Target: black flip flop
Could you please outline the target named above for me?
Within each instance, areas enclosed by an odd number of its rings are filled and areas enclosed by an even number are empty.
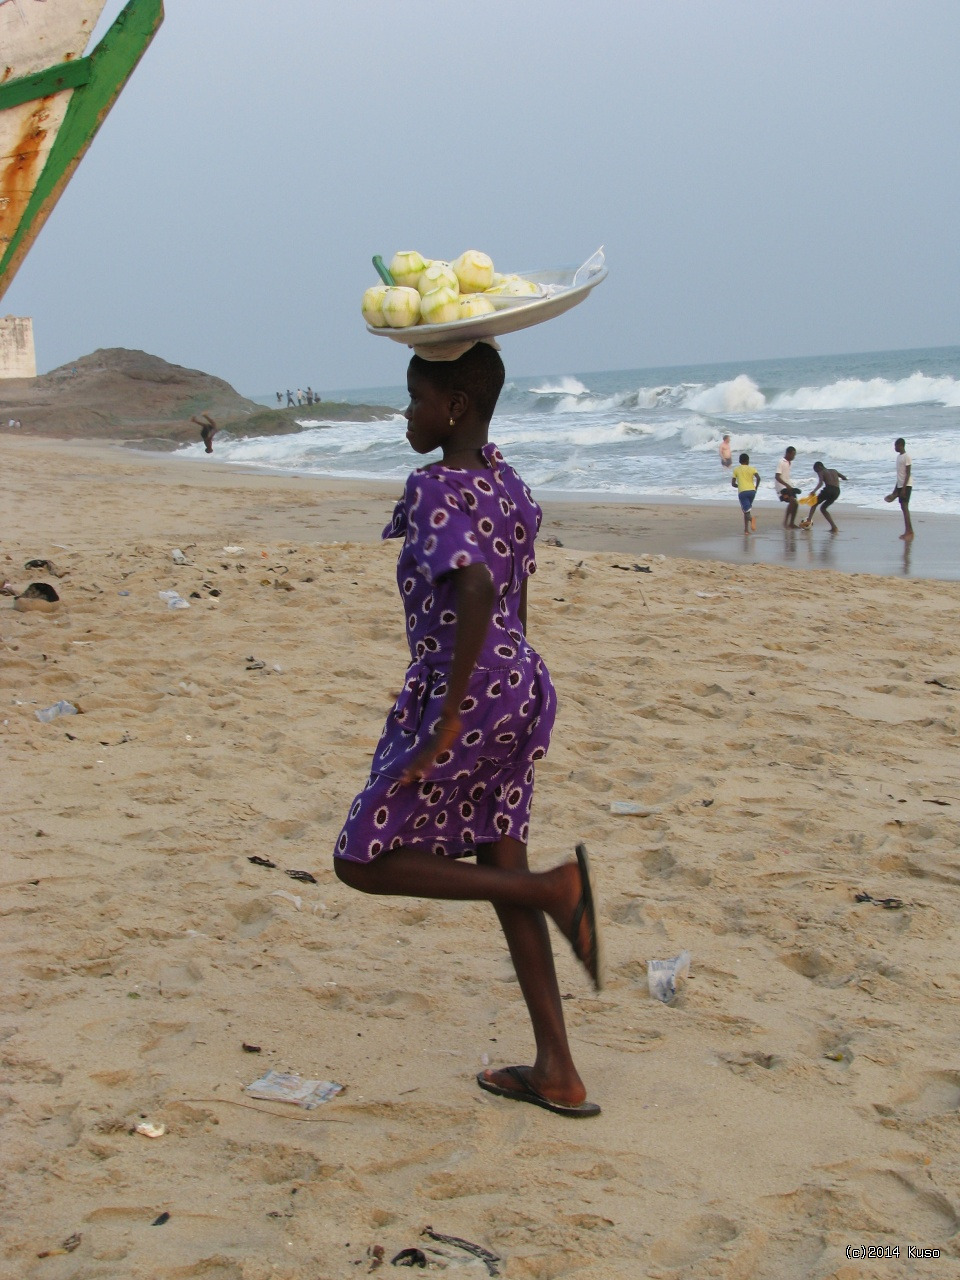
[[[574,1106],[555,1102],[545,1097],[532,1085],[520,1066],[510,1066],[502,1069],[517,1082],[518,1089],[505,1088],[485,1079],[482,1071],[475,1077],[480,1088],[497,1096],[534,1105],[556,1114],[574,1118],[586,1118],[601,1115],[601,1109],[598,1104],[587,1101]]]
[[[570,936],[570,942],[577,959],[584,965],[597,991],[603,988],[603,968],[601,948],[596,913],[596,897],[591,877],[589,861],[585,845],[581,843],[576,846],[576,855],[581,877],[581,897],[574,911]],[[585,915],[589,932],[589,944],[583,953],[578,944],[579,930]]]

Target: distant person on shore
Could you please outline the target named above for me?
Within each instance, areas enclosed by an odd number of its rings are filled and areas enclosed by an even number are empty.
[[[723,468],[730,468],[732,465],[732,456],[730,438],[729,434],[725,434],[722,439],[719,449],[719,455],[720,463]]]
[[[290,389],[286,389],[286,407],[295,407],[295,402],[291,393]]]
[[[739,465],[733,469],[732,486],[738,490],[738,497],[744,519],[744,534],[757,531],[756,519],[752,512],[753,503],[760,483],[760,476],[756,468],[750,465],[749,453],[740,453],[739,458]]]
[[[279,390],[276,394],[278,405],[282,406],[283,402],[283,393]]]
[[[802,522],[801,527],[809,528],[817,509],[821,510],[833,533],[839,531],[828,510],[840,496],[840,480],[846,481],[847,477],[835,469],[825,467],[821,461],[817,461],[812,468],[818,476],[818,483],[813,491],[814,495],[820,495],[816,500],[810,515],[807,520]]]
[[[898,500],[903,514],[905,530],[899,539],[908,541],[915,538],[909,508],[910,499],[912,491],[912,461],[906,450],[905,440],[901,437],[894,442],[894,447],[897,454],[896,473],[896,485],[893,491],[884,498],[889,503]]]
[[[192,417],[191,421],[200,426],[201,430],[200,434],[204,444],[206,453],[211,454],[213,451],[213,439],[218,429],[216,422],[211,418],[209,414],[205,413],[201,415]]]
[[[784,455],[777,467],[774,481],[774,485],[779,501],[788,504],[783,523],[785,528],[796,528],[796,517],[798,510],[798,500],[801,490],[791,485],[791,465],[796,456],[796,449],[792,446],[788,446],[785,451]]]

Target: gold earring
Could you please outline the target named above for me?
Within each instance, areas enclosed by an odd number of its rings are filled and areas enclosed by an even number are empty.
[[[452,416],[449,421],[449,425],[452,429],[456,424],[455,420]]]

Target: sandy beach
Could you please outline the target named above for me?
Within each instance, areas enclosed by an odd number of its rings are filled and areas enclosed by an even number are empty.
[[[745,549],[737,509],[547,502],[539,571],[531,584],[530,637],[548,661],[561,701],[554,744],[538,775],[530,858],[545,867],[587,842],[600,884],[610,983],[596,996],[559,938],[558,966],[576,1058],[603,1116],[576,1123],[479,1092],[473,1078],[482,1065],[530,1061],[527,1018],[493,913],[486,906],[362,898],[335,880],[329,852],[403,674],[406,652],[393,575],[396,546],[377,542],[398,487],[265,475],[103,446],[6,436],[0,571],[19,591],[34,579],[52,583],[62,598],[56,613],[18,612],[0,596],[4,746],[0,1046],[0,1280],[336,1280],[380,1269],[412,1246],[456,1277],[493,1274],[468,1251],[421,1236],[424,1227],[486,1247],[508,1280],[835,1280],[948,1275],[960,1256],[960,1060],[955,1029],[960,947],[960,646],[959,521],[922,517],[905,563],[898,513],[836,512],[843,533],[784,542],[779,510],[760,507],[761,537]],[[343,1093],[313,1111],[251,1098],[243,1088],[270,1068],[342,1084]],[[672,1007],[649,997],[647,961],[692,953],[691,975]],[[82,713],[41,724],[34,713],[63,698]],[[157,593],[176,589],[191,608],[171,611]],[[23,567],[32,557],[50,559],[62,577]],[[900,1255],[858,1261],[869,1245]]]

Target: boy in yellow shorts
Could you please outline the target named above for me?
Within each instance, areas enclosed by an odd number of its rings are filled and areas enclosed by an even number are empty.
[[[739,456],[739,465],[733,469],[731,485],[737,489],[739,501],[744,517],[744,534],[757,531],[756,519],[752,512],[752,507],[760,482],[760,476],[756,468],[750,465],[749,455],[742,452]]]

